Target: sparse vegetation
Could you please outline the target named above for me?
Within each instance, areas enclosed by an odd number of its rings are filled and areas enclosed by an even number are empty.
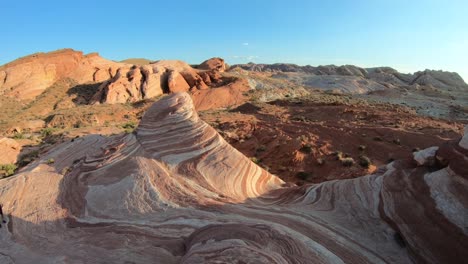
[[[42,137],[44,138],[49,136],[53,134],[54,131],[55,133],[56,129],[54,128],[52,128],[48,127],[50,128],[45,128],[40,131],[42,132],[40,132]]]
[[[353,158],[349,157],[345,157],[347,158],[344,158],[340,160],[343,166],[349,167],[353,165],[354,165],[355,162]]]
[[[267,149],[265,145],[261,145],[255,150],[258,152],[262,152],[266,150]]]
[[[137,126],[135,122],[131,121],[129,121],[122,125],[122,127],[125,131],[125,133],[131,133],[135,130],[136,126]]]
[[[296,176],[298,178],[305,181],[309,179],[312,175],[310,174],[312,173],[301,171],[297,173]]]
[[[301,152],[306,153],[308,154],[312,152],[312,146],[310,144],[306,144],[304,145],[300,148],[300,150]]]
[[[25,137],[23,133],[18,132],[13,135],[13,139],[25,139]]]
[[[292,118],[293,121],[306,122],[307,120],[307,118],[303,116],[296,116]]]
[[[14,164],[4,164],[0,165],[0,177],[5,178],[3,177],[8,177],[14,174],[17,168],[18,167]]]
[[[55,160],[53,158],[49,158],[47,161],[47,164],[51,164],[55,163]]]
[[[255,157],[251,157],[251,159],[250,157],[251,161],[257,164],[261,163],[260,162],[260,160],[259,159]]]
[[[364,145],[359,145],[358,149],[361,151],[364,151],[366,148],[366,146]]]
[[[68,167],[64,167],[61,172],[62,175],[65,175],[71,171],[72,170]]]
[[[372,163],[369,157],[363,155],[359,157],[359,165],[360,165],[365,168],[369,168]]]

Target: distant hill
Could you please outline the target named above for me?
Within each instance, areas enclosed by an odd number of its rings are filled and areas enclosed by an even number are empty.
[[[396,70],[389,67],[363,68],[352,65],[341,65],[343,66],[327,65],[314,67],[309,65],[301,66],[294,64],[281,63],[271,64],[259,64],[249,63],[245,64],[232,65],[231,69],[239,68],[250,71],[261,72],[269,72],[277,74],[276,78],[284,78],[291,79],[303,85],[321,88],[328,88],[342,85],[352,92],[363,86],[367,86],[362,91],[366,92],[380,89],[382,85],[388,87],[392,86],[419,85],[431,86],[445,90],[451,90],[468,91],[468,86],[458,73],[438,70],[429,70],[419,71],[412,74],[408,74],[400,73]]]
[[[146,65],[151,63],[153,61],[143,58],[131,58],[120,61],[120,62],[125,63],[137,65]]]

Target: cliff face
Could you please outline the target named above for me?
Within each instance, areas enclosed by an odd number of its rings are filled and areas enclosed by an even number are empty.
[[[101,82],[112,77],[122,64],[101,58],[97,53],[85,55],[81,52],[68,49],[65,49],[47,53],[40,53],[21,58],[0,67],[0,94],[22,100],[29,100],[33,99],[57,81],[63,78],[69,78],[74,80],[79,83],[96,82]]]
[[[61,262],[108,263],[218,263],[247,262],[264,263],[402,263],[418,262],[441,263],[461,263],[467,256],[468,239],[467,235],[468,165],[467,133],[461,142],[455,142],[416,155],[418,160],[395,161],[381,168],[374,174],[350,180],[331,181],[315,185],[287,186],[277,177],[263,170],[224,141],[216,131],[199,118],[189,95],[185,93],[177,93],[161,99],[147,111],[135,133],[110,137],[94,135],[61,144],[11,178],[0,181],[0,197],[8,223],[0,230],[1,263],[42,263]],[[46,162],[50,157],[56,161],[51,164]]]

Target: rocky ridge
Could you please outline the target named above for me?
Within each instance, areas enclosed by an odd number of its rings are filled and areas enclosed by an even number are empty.
[[[251,63],[245,64],[232,65],[231,69],[240,68],[250,71],[275,73],[278,78],[287,77],[287,75],[281,75],[281,73],[294,73],[304,79],[304,74],[309,78],[305,78],[304,84],[309,86],[321,88],[326,88],[343,80],[349,86],[350,80],[358,82],[369,91],[376,90],[380,90],[394,86],[424,85],[447,90],[451,89],[459,91],[464,91],[468,90],[468,86],[461,77],[457,73],[444,71],[426,70],[408,74],[401,73],[389,67],[363,68],[352,65],[337,66],[333,65],[319,66],[315,67],[310,65],[300,66],[293,64],[278,63],[276,64],[258,64]],[[377,87],[371,88],[367,88],[368,82]],[[362,93],[361,90],[356,93]]]
[[[0,66],[0,94],[4,96],[16,98],[20,100],[31,100],[40,94],[57,81],[64,78],[69,78],[79,83],[100,82],[104,81],[114,76],[117,71],[123,64],[104,59],[95,53],[85,55],[81,52],[70,49],[64,49],[46,53],[39,53],[24,57],[4,65]]]

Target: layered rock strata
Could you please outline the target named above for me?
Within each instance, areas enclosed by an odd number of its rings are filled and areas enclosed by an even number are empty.
[[[317,185],[287,186],[277,177],[263,170],[225,142],[219,134],[199,118],[189,95],[185,93],[178,93],[162,98],[147,111],[135,133],[109,137],[90,135],[58,146],[11,178],[0,181],[0,198],[8,223],[0,231],[0,263],[269,263],[462,263],[468,256],[467,220],[468,216],[468,150],[465,146],[467,134],[462,141],[440,146],[436,152],[426,151],[425,159],[432,155],[435,162],[430,166],[411,160],[395,161],[379,169],[373,174],[354,179],[325,182]],[[52,164],[45,162],[51,158],[56,161]]]

